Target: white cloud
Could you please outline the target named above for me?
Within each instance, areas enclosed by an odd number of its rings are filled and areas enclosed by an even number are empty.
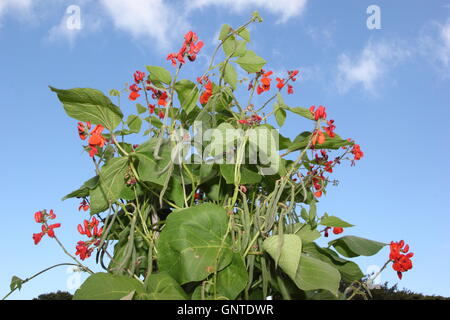
[[[423,29],[419,39],[419,47],[423,55],[429,60],[433,61],[439,67],[438,72],[445,77],[450,77],[450,17],[444,24],[433,22],[428,25]]]
[[[23,18],[27,18],[31,17],[32,11],[32,4],[33,6],[32,0],[0,0],[0,21],[6,14],[11,13],[16,17]]]
[[[130,33],[133,38],[138,39],[152,38],[156,40],[158,47],[167,49],[173,37],[180,35],[179,30],[187,30],[187,22],[184,15],[180,12],[179,8],[172,8],[171,4],[167,1],[159,0],[135,0],[131,1],[115,0],[100,0],[101,3],[112,20],[117,29]]]
[[[410,50],[397,44],[385,42],[381,42],[377,43],[369,42],[357,57],[349,57],[346,53],[339,56],[338,63],[337,86],[340,93],[345,93],[355,86],[361,85],[363,89],[371,93],[375,93],[377,85],[381,83],[385,75],[389,73],[390,69],[392,68],[411,54]]]
[[[201,8],[214,5],[229,8],[240,13],[247,10],[253,10],[256,8],[261,8],[280,16],[278,22],[285,22],[295,16],[301,15],[305,8],[308,0],[191,0],[189,3],[189,10]]]

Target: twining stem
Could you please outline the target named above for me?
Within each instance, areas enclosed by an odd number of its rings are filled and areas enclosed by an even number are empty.
[[[21,280],[21,285],[27,282],[44,273],[54,268],[61,266],[74,266],[79,267],[79,264],[67,263],[60,263],[47,268],[37,273],[30,277],[23,280]],[[2,300],[5,300],[7,298],[20,287],[16,286],[15,288],[10,291],[7,295],[2,298]]]

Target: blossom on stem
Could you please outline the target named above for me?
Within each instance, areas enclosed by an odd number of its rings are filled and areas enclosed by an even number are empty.
[[[209,100],[213,93],[213,86],[212,82],[208,80],[207,84],[205,86],[205,90],[200,97],[200,103],[202,104],[206,104]]]
[[[412,269],[413,265],[411,259],[415,255],[411,252],[409,252],[409,245],[405,245],[404,241],[402,240],[398,242],[391,241],[390,246],[390,251],[389,258],[393,263],[393,268],[397,273],[399,279],[402,279],[402,273]]]
[[[37,233],[34,233],[32,237],[34,241],[35,245],[37,245],[42,239],[46,233],[49,237],[54,238],[55,236],[54,229],[58,228],[62,225],[60,223],[56,223],[54,224],[48,225],[48,221],[56,218],[56,216],[53,210],[51,210],[48,214],[46,210],[41,210],[43,211],[39,211],[34,214],[34,219],[36,222],[41,224],[41,232]]]
[[[273,71],[270,71],[268,72],[263,73],[261,80],[260,79],[261,83],[257,88],[257,94],[261,94],[262,92],[269,91],[270,89],[271,79],[269,78],[273,73]],[[261,72],[264,72],[264,70],[261,70]]]
[[[104,127],[101,125],[97,125],[93,130],[89,139],[89,145],[90,149],[89,154],[92,157],[99,153],[97,147],[101,147],[100,148],[104,147],[106,140],[106,139],[102,134]]]
[[[176,53],[172,53],[167,56],[166,60],[170,60],[173,66],[176,67],[177,61],[181,64],[185,63],[184,57],[187,56],[190,61],[195,61],[197,56],[199,52],[202,48],[204,44],[203,41],[198,41],[197,34],[192,31],[190,31],[185,34],[184,38],[184,42],[180,50]]]
[[[326,108],[322,106],[319,106],[317,110],[314,108],[316,108],[315,106],[311,106],[309,110],[314,117],[314,118],[316,121],[320,119],[326,119],[327,115],[326,112]]]

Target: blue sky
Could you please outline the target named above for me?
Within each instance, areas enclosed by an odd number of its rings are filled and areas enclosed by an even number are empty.
[[[27,277],[50,265],[69,261],[48,237],[36,247],[33,243],[31,234],[40,231],[32,216],[36,210],[53,208],[62,224],[57,234],[71,251],[79,237],[75,227],[85,216],[77,211],[78,200],[59,200],[94,174],[90,159],[82,151],[76,128],[76,121],[67,117],[48,85],[60,88],[91,87],[106,92],[113,88],[121,89],[136,70],[145,70],[144,65],[160,65],[171,68],[165,57],[179,48],[183,33],[193,29],[206,44],[195,64],[190,63],[184,72],[186,77],[197,75],[214,48],[215,39],[222,23],[237,26],[247,20],[253,10],[259,10],[265,22],[252,26],[252,48],[269,62],[266,69],[279,73],[298,68],[301,75],[295,86],[295,95],[285,98],[289,106],[325,105],[330,117],[336,121],[337,131],[341,136],[355,138],[366,155],[354,168],[346,164],[335,170],[334,178],[340,181],[339,187],[332,187],[319,205],[319,211],[339,216],[357,226],[347,233],[385,242],[404,239],[414,252],[413,267],[400,282],[390,268],[383,273],[382,280],[423,293],[450,296],[450,279],[446,273],[450,267],[449,204],[450,158],[448,121],[450,117],[450,1],[429,1],[345,0],[341,1],[309,0],[207,0],[175,1],[145,0],[122,1],[114,0],[0,0],[0,106],[2,114],[3,150],[0,160],[3,182],[1,189],[2,219],[0,277],[0,296],[7,293],[11,276]],[[12,299],[30,299],[42,293],[59,290],[74,291],[66,283],[74,278],[64,267],[52,271],[26,284],[21,291],[11,295]],[[378,5],[381,10],[381,30],[369,30],[366,25],[368,5]],[[81,30],[68,30],[66,9],[72,4],[81,8]],[[358,259],[364,272],[371,265],[382,266],[389,252],[386,247],[377,256]],[[292,138],[309,127],[301,128],[304,123],[290,118],[281,132]],[[125,100],[121,107],[134,112],[134,105]],[[96,268],[93,259],[89,265]]]

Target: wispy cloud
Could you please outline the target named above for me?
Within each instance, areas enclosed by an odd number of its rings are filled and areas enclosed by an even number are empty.
[[[114,26],[118,29],[128,33],[135,39],[154,39],[156,44],[161,48],[168,48],[174,36],[178,34],[177,30],[187,30],[188,24],[186,17],[177,9],[173,8],[171,2],[160,0],[135,0],[131,1],[115,0],[101,0],[100,2],[105,9],[108,16],[112,19]]]
[[[340,93],[345,93],[355,86],[361,86],[366,91],[370,93],[375,94],[378,86],[384,78],[398,63],[403,61],[407,57],[411,55],[411,51],[404,46],[384,41],[375,43],[370,41],[357,56],[350,56],[346,54],[341,54],[338,59],[337,74],[337,87]]]
[[[419,47],[422,54],[430,59],[438,65],[439,73],[444,77],[450,77],[450,18],[444,23],[432,22],[423,29],[419,41]]]
[[[25,18],[28,19],[32,17],[32,8],[33,4],[32,0],[0,0],[0,26],[3,17],[10,12],[14,17],[21,19]]]
[[[190,10],[212,6],[220,6],[230,8],[236,12],[242,12],[248,10],[252,10],[259,8],[266,10],[276,15],[280,16],[278,22],[285,22],[291,18],[301,15],[306,8],[307,0],[192,0],[188,2]]]

